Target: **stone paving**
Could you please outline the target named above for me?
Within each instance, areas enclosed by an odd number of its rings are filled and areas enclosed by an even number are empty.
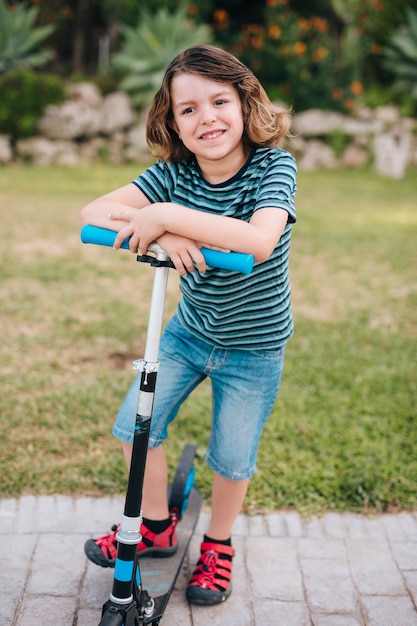
[[[233,539],[236,552],[233,575],[233,593],[224,605],[213,607],[190,607],[185,600],[184,593],[190,571],[194,566],[208,515],[203,510],[185,563],[161,626],[343,626],[417,626],[417,513],[407,512],[370,517],[360,515],[328,513],[322,517],[304,520],[295,512],[277,512],[262,516],[240,516],[234,528]],[[0,557],[0,584],[3,600],[0,604],[0,626],[98,626],[103,604],[108,598],[112,585],[112,571],[93,566],[84,556],[83,545],[87,538],[101,534],[121,516],[123,498],[74,498],[63,496],[25,496],[0,501],[0,536],[3,542]]]

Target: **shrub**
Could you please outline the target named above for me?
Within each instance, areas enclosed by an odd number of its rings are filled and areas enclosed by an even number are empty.
[[[384,51],[385,62],[386,68],[395,76],[396,85],[405,93],[407,90],[417,105],[417,12],[410,8],[407,10],[408,24],[398,28],[394,33],[389,44]]]
[[[40,48],[41,43],[54,31],[54,27],[50,24],[39,27],[35,26],[39,11],[39,7],[28,7],[24,2],[9,8],[4,0],[0,0],[0,73],[6,73],[14,68],[42,66],[53,56],[51,52]]]
[[[202,25],[196,25],[194,21],[187,17],[187,8],[181,4],[173,14],[162,8],[154,14],[143,10],[137,27],[123,26],[124,43],[120,52],[114,55],[113,63],[127,73],[120,83],[120,88],[129,92],[132,96],[133,102],[139,106],[145,106],[149,104],[160,85],[166,68],[173,58],[179,53],[190,46],[211,42],[211,32],[208,26]]]
[[[340,85],[340,74],[336,69],[336,48],[327,19],[319,17],[301,17],[288,6],[286,0],[268,0],[266,12],[266,22],[264,26],[254,24],[245,26],[233,51],[247,63],[264,84],[268,92],[290,104],[297,110],[303,110],[311,107],[340,109],[349,108],[352,93],[343,94],[335,98],[340,93],[333,90]]]
[[[65,87],[61,80],[54,76],[47,74],[38,74],[28,69],[19,69],[0,76],[0,92],[2,96],[0,100],[0,133],[11,135],[13,142],[17,139],[27,137],[35,133],[38,120],[47,105],[61,102],[65,99],[66,93]]]

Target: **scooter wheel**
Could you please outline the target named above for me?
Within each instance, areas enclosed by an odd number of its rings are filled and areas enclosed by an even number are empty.
[[[195,470],[193,463],[196,453],[196,446],[187,444],[184,448],[175,473],[174,479],[170,487],[169,504],[170,511],[174,511],[180,520],[184,514],[187,507],[189,495],[194,484],[195,474]]]

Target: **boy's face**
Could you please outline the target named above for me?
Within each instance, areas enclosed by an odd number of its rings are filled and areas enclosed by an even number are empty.
[[[208,161],[218,161],[232,156],[237,157],[240,151],[244,159],[244,149],[242,139],[244,127],[241,102],[238,91],[232,84],[212,81],[195,74],[187,73],[181,73],[174,78],[171,85],[171,96],[174,119],[172,127],[189,151],[193,152],[199,164]]]

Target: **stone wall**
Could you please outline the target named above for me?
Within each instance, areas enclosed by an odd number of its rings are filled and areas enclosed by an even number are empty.
[[[379,174],[398,179],[404,176],[408,166],[417,166],[417,119],[400,117],[395,105],[376,108],[372,110],[364,107],[357,110],[355,116],[348,116],[335,112],[316,110],[309,110],[294,116],[292,150],[298,160],[299,169],[311,169],[344,167],[348,168],[357,167],[370,163]]]
[[[125,93],[116,92],[103,97],[95,85],[90,83],[79,83],[71,87],[68,100],[61,105],[47,107],[38,125],[38,135],[18,142],[12,147],[9,136],[0,135],[0,165],[16,162],[30,162],[40,165],[87,165],[101,159],[116,164],[151,159],[145,137],[145,116],[139,117],[135,114],[130,99]],[[360,108],[353,117],[330,111],[310,110],[294,115],[292,140],[286,146],[297,158],[300,170],[346,167],[360,167],[370,162],[379,174],[396,178],[403,177],[408,166],[417,166],[417,119],[401,118],[394,105],[375,109]]]

